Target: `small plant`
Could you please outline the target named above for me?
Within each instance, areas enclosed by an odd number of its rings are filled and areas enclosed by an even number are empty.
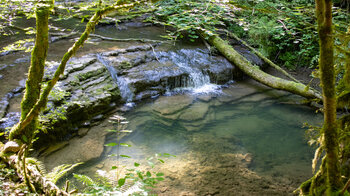
[[[74,174],[74,177],[79,181],[83,183],[87,188],[84,193],[95,194],[101,194],[116,195],[120,194],[131,195],[145,195],[154,188],[157,183],[164,180],[164,174],[160,172],[156,172],[152,171],[154,168],[157,162],[164,163],[161,157],[168,157],[175,156],[166,153],[162,154],[157,154],[147,159],[147,162],[151,169],[145,171],[139,168],[141,164],[136,162],[133,164],[133,168],[125,168],[127,167],[120,164],[120,158],[131,158],[130,156],[121,154],[120,151],[120,147],[131,147],[131,145],[124,143],[120,143],[121,135],[133,132],[130,130],[124,129],[128,123],[125,118],[119,115],[115,115],[110,118],[110,122],[114,124],[116,129],[106,131],[112,132],[116,134],[116,142],[112,142],[105,145],[105,146],[110,147],[116,147],[117,149],[116,154],[109,155],[109,157],[116,157],[116,164],[110,168],[112,170],[116,170],[116,174],[115,178],[111,179],[106,176],[106,171],[98,170],[95,180],[85,175]]]

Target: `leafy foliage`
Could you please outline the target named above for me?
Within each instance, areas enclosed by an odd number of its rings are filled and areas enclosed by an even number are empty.
[[[44,176],[49,179],[54,183],[55,183],[61,178],[76,167],[82,164],[83,163],[78,163],[74,164],[64,164],[56,167],[49,173]]]
[[[195,31],[200,30],[204,31],[209,35],[215,34],[222,29],[228,29],[241,37],[245,37],[250,44],[255,46],[266,56],[272,59],[276,62],[292,69],[298,66],[316,67],[318,60],[318,43],[314,11],[314,3],[310,0],[285,1],[265,0],[232,0],[228,3],[223,3],[219,1],[193,0],[188,1],[180,0],[166,0],[156,3],[157,9],[153,17],[146,20],[174,27],[176,31],[170,31],[167,38],[175,40],[179,38],[187,38],[193,41],[199,38]],[[342,29],[347,28],[346,22],[350,17],[343,9],[334,9],[335,27]]]
[[[115,115],[110,118],[110,122],[114,124],[116,128],[115,130],[108,130],[106,131],[115,133],[117,137],[116,142],[112,142],[105,145],[107,147],[117,147],[117,153],[109,155],[109,157],[116,157],[116,165],[111,167],[111,171],[115,170],[116,174],[116,178],[107,177],[106,172],[101,170],[97,170],[96,180],[93,179],[85,175],[75,174],[74,175],[75,178],[86,186],[85,193],[91,194],[102,195],[106,195],[130,194],[143,195],[152,190],[149,188],[154,188],[157,183],[164,180],[164,174],[160,172],[156,172],[152,171],[156,164],[157,163],[165,163],[160,157],[169,157],[174,156],[166,153],[162,154],[157,154],[147,159],[147,163],[151,169],[150,170],[140,169],[141,164],[136,162],[133,164],[133,168],[126,168],[126,166],[121,166],[119,162],[119,158],[132,158],[127,155],[123,155],[118,152],[121,147],[131,147],[131,145],[124,143],[120,143],[120,134],[133,132],[130,130],[125,130],[126,126],[128,123],[125,118],[119,115]],[[121,173],[124,175],[121,177]]]
[[[18,184],[21,182],[20,179],[14,169],[7,168],[5,164],[1,163],[0,164],[0,195],[26,195],[30,194],[27,187],[23,184]]]
[[[167,38],[175,40],[181,38],[188,37],[192,41],[199,38],[195,31],[199,29],[205,31],[209,35],[213,34],[217,30],[216,26],[225,26],[223,18],[230,20],[229,17],[232,14],[230,8],[205,0],[170,0],[166,1],[161,1],[156,4],[158,10],[154,14],[154,16],[147,19],[148,21],[157,22],[164,22],[163,24],[177,28],[175,32],[169,32]]]

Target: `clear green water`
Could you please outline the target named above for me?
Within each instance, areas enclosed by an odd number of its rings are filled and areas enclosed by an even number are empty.
[[[287,96],[283,96],[279,99],[274,97],[268,98],[262,93],[256,93],[241,99],[226,102],[222,102],[217,97],[208,102],[203,102],[195,97],[193,103],[178,113],[183,114],[190,111],[197,114],[193,109],[200,102],[202,107],[209,107],[203,118],[191,121],[194,125],[193,131],[186,130],[186,126],[191,124],[191,122],[180,118],[173,120],[160,115],[155,112],[153,107],[158,103],[153,102],[145,104],[126,114],[125,116],[130,122],[130,128],[135,132],[124,140],[135,145],[145,147],[150,154],[155,153],[169,153],[177,155],[191,151],[196,151],[200,153],[206,153],[209,148],[218,148],[217,153],[235,153],[239,152],[250,153],[252,156],[252,161],[248,166],[255,171],[263,173],[276,172],[280,175],[289,175],[289,173],[283,174],[283,170],[279,170],[279,167],[294,165],[310,165],[313,154],[313,149],[307,145],[305,135],[304,123],[317,124],[321,121],[321,116],[316,114],[312,109],[305,106],[282,102],[293,98]],[[192,140],[198,135],[203,135],[207,138],[214,138],[212,146],[208,144],[202,148],[197,146],[203,141]],[[224,148],[220,149],[222,146],[234,144],[232,148]],[[177,114],[171,114],[172,119]],[[256,100],[249,100],[255,97]],[[224,140],[226,143],[219,143]],[[217,137],[217,143],[214,142]],[[310,170],[306,172],[310,174]]]
[[[177,172],[181,173],[184,167],[190,167],[203,169],[208,168],[221,170],[223,166],[231,162],[223,158],[228,155],[241,155],[249,158],[243,159],[241,163],[250,170],[261,176],[266,176],[277,181],[296,187],[311,176],[311,162],[314,150],[306,143],[304,123],[318,125],[321,121],[323,115],[317,115],[313,109],[296,103],[300,98],[273,90],[269,90],[259,86],[255,86],[248,83],[239,83],[223,90],[223,94],[214,96],[202,95],[176,95],[172,97],[162,97],[156,100],[138,106],[124,115],[129,120],[129,128],[135,131],[121,141],[132,145],[132,148],[122,147],[120,153],[129,155],[133,157],[130,162],[137,161],[139,162],[156,153],[168,153],[178,156],[167,161],[189,161],[191,166],[187,165],[179,166]],[[105,156],[116,152],[115,148],[105,151]],[[111,161],[110,158],[102,158],[99,163]],[[191,180],[190,173],[182,179]],[[111,136],[108,142],[115,140],[115,136]],[[104,169],[109,170],[107,162]],[[196,159],[195,163],[190,162]]]
[[[118,165],[132,168],[134,162],[140,162],[143,169],[147,169],[147,158],[153,156],[157,153],[169,153],[177,156],[164,159],[166,163],[158,163],[154,170],[164,172],[166,177],[155,192],[161,195],[181,195],[184,191],[190,195],[292,195],[292,191],[311,176],[311,162],[314,150],[308,146],[305,137],[305,128],[301,128],[305,122],[314,125],[319,125],[322,120],[322,115],[316,114],[313,109],[299,104],[300,97],[263,87],[252,81],[234,84],[222,90],[222,94],[208,95],[196,95],[186,94],[160,97],[145,103],[138,103],[136,107],[125,113],[116,112],[127,118],[129,122],[128,128],[134,132],[122,138],[121,142],[132,145],[132,147],[120,147],[120,154],[131,155],[131,159],[121,158]],[[115,170],[111,171],[111,167],[117,164],[117,159],[108,155],[117,153],[116,147],[105,147],[101,157],[92,161],[88,162],[76,172],[93,176],[97,170],[104,170],[108,172],[107,176],[116,179]],[[91,128],[89,132],[94,133],[113,128],[107,119],[104,123]],[[108,135],[105,143],[116,142],[116,135]],[[57,165],[57,156],[53,156],[54,161]],[[90,149],[85,149],[88,153]]]

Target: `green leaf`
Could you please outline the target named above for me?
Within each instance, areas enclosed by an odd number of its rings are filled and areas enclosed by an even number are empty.
[[[140,166],[140,164],[136,162],[134,164],[135,168],[136,167]]]
[[[113,166],[112,165],[111,170],[114,170],[118,168],[117,166]]]
[[[127,158],[132,158],[130,156],[126,155],[119,155],[122,157]]]
[[[143,180],[144,178],[141,172],[139,171],[137,171],[137,174],[140,179]]]
[[[111,143],[109,143],[104,146],[115,146],[119,144],[113,142]]]
[[[153,168],[155,165],[153,162],[149,161],[148,162],[149,166],[151,166]]]
[[[118,180],[118,183],[119,187],[123,186],[125,183],[125,178],[122,178]]]
[[[151,177],[151,174],[148,170],[146,174],[147,177]]]
[[[108,155],[108,157],[114,157],[118,155],[115,154],[112,154]]]
[[[117,132],[117,130],[109,129],[105,131],[109,132]]]
[[[131,133],[133,131],[131,130],[122,130],[119,132],[124,133]]]
[[[164,173],[157,173],[156,176],[164,176]]]
[[[165,179],[161,177],[157,177],[159,178],[155,178],[159,181],[163,181]]]
[[[172,155],[168,153],[163,153],[163,156],[166,157],[172,157],[170,156],[175,157],[177,156],[173,155]]]
[[[22,135],[22,140],[27,143],[28,141],[27,137],[24,135]]]
[[[161,159],[158,159],[161,163],[165,163],[165,161]]]
[[[89,177],[85,175],[73,174],[74,178],[75,178],[79,181],[88,186],[93,186],[98,184]]]
[[[124,143],[120,143],[120,146],[131,147],[131,145]]]

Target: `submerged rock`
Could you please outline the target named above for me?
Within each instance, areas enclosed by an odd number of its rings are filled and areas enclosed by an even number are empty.
[[[205,103],[199,102],[197,102],[190,106],[191,107],[184,111],[184,113],[178,118],[184,121],[195,121],[204,119],[208,111],[209,107],[209,105]]]
[[[99,130],[97,129],[93,129],[87,133],[87,135],[81,138],[80,137],[76,137],[67,142],[62,143],[62,145],[59,145],[60,151],[56,149],[57,145],[54,145],[46,151],[40,156],[40,160],[44,162],[46,167],[50,171],[54,167],[58,165],[65,164],[72,164],[80,162],[87,162],[94,159],[99,158],[103,152],[104,148],[105,137],[108,132]],[[46,154],[49,150],[50,154]],[[59,157],[65,157],[63,159]]]
[[[153,110],[161,114],[162,115],[168,115],[176,113],[184,109],[193,103],[194,99],[194,98],[189,95],[177,95],[173,96],[168,96],[170,97],[165,96],[158,98],[154,104]]]

